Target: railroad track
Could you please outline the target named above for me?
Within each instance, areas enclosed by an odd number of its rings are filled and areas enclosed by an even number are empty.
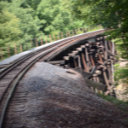
[[[77,36],[78,37],[72,37],[59,42],[56,44],[52,44],[47,47],[41,49],[35,52],[29,53],[31,54],[26,55],[12,63],[3,70],[0,73],[0,128],[3,128],[4,119],[6,116],[6,112],[7,110],[12,97],[15,92],[15,90],[17,87],[19,82],[23,77],[25,74],[36,62],[41,61],[50,61],[50,57],[52,56],[52,58],[68,48],[69,47],[73,47],[75,43],[76,44],[77,44],[83,40],[88,39],[86,38],[91,38],[101,34],[105,31],[104,30],[100,30],[100,31],[93,32]]]

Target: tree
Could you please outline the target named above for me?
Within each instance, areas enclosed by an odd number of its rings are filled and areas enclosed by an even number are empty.
[[[6,4],[6,2],[1,2],[0,5],[0,48],[1,46],[3,47],[7,47],[9,44],[12,45],[18,40],[19,40],[19,36],[21,33],[21,31],[18,24],[19,24],[20,21],[19,20],[14,14],[9,12],[6,7],[7,2]]]
[[[84,23],[85,22],[75,18],[72,14],[71,10],[71,6],[72,2],[68,0],[62,1],[64,0],[21,0],[0,0],[0,47],[6,47],[9,45],[10,47],[14,47],[15,43],[17,45],[24,44],[28,46],[31,46],[30,42],[36,38],[41,38],[45,36],[43,35],[53,34],[57,35],[61,32],[64,32],[69,31],[73,29],[83,27]],[[27,51],[27,48],[23,49]]]
[[[41,31],[39,30],[40,28],[40,21],[37,16],[36,16],[34,11],[31,7],[23,8],[22,6],[24,2],[25,1],[13,0],[11,4],[8,5],[8,10],[16,16],[19,20],[20,21],[19,25],[20,29],[22,32],[22,34],[20,36],[20,40],[22,43],[27,42],[27,41],[40,36],[41,35]]]
[[[71,4],[70,2],[66,0],[67,1],[57,0],[42,0],[38,6],[37,10],[37,14],[41,22],[41,31],[45,32],[43,33],[49,34],[53,32],[59,32],[64,31],[62,32],[67,31],[78,27],[82,27],[83,23],[83,21],[77,20],[74,18],[70,9],[70,4]]]
[[[73,7],[72,5],[73,11],[74,11],[76,16],[80,18],[85,20],[90,26],[90,24],[97,25],[101,25],[105,28],[107,28],[111,29],[110,33],[109,33],[111,36],[111,38],[117,38],[123,42],[123,43],[120,44],[120,48],[123,48],[125,52],[122,52],[124,57],[128,58],[128,4],[127,0],[94,0],[96,1],[90,0],[80,0],[82,1],[76,0],[75,1],[71,0],[73,1]]]

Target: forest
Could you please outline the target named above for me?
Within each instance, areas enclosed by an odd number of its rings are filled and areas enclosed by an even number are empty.
[[[51,35],[57,36],[60,32],[66,33],[66,32],[81,28],[88,28],[91,26],[100,26],[105,29],[110,30],[105,34],[110,34],[109,39],[111,39],[115,42],[118,54],[117,59],[122,58],[127,61],[128,57],[128,4],[127,0],[71,0],[0,0],[0,58],[4,54],[6,58],[7,48],[14,49],[15,45],[19,46],[21,44],[26,44],[27,47],[32,47],[30,46],[35,39],[40,40],[45,40],[46,36]],[[128,66],[120,70],[118,64],[114,66],[119,70],[117,70],[115,78],[117,81],[121,78],[125,78],[128,83]]]
[[[109,35],[109,39],[110,39],[115,43],[116,47],[117,55],[116,54],[117,62],[114,66],[115,66],[114,79],[115,77],[115,84],[119,90],[119,91],[124,90],[126,91],[122,92],[122,96],[124,93],[124,95],[128,93],[128,4],[127,0],[94,0],[96,1],[90,0],[74,0],[72,8],[73,12],[77,18],[84,20],[88,26],[93,25],[95,26],[100,25],[105,29],[110,30],[105,34]],[[125,99],[128,100],[128,98]]]
[[[45,40],[46,36],[44,35],[57,35],[61,32],[66,32],[75,29],[79,28],[84,27],[84,20],[80,20],[74,16],[72,14],[72,8],[71,10],[72,1],[66,0],[65,1],[61,0],[21,0],[1,0],[0,3],[0,47],[4,50],[0,53],[3,54],[6,52],[7,47],[13,48],[16,43],[17,47],[20,44],[26,44],[28,48],[30,44],[34,39],[42,40],[41,39]]]
[[[90,0],[53,0],[55,1],[49,0],[0,0],[0,47],[4,48],[9,46],[14,48],[14,44],[22,44],[26,43],[27,44],[32,40],[36,38],[38,39],[45,38],[44,35],[47,35],[52,34],[56,35],[61,32],[65,32],[80,28],[87,28],[90,26],[96,26],[100,25],[104,28],[111,29],[110,33],[111,37],[118,45],[121,52],[120,52],[123,58],[128,58],[128,14],[128,10],[127,6],[128,6],[127,0],[121,0],[123,1],[115,0],[112,1],[108,0],[98,0],[94,1]]]

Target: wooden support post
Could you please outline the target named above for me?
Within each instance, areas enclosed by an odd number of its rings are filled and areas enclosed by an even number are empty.
[[[20,48],[20,52],[23,52],[23,48],[21,43]]]
[[[87,48],[85,46],[85,53],[87,62],[89,62],[89,58]]]
[[[107,41],[104,41],[105,45],[104,43],[105,46],[104,57],[106,61],[108,58],[107,50],[108,51]]]
[[[74,66],[75,68],[78,67],[78,64],[76,56],[78,53],[78,51],[73,51],[72,53],[74,54],[74,58],[73,63],[74,61]]]
[[[84,68],[85,71],[88,72],[89,72],[89,69],[85,60],[85,56],[84,53],[81,53],[82,60]]]
[[[35,39],[36,47],[38,47],[38,43],[37,39]]]
[[[1,47],[0,50],[0,59],[3,60],[3,51]]]
[[[79,31],[79,27],[77,30],[77,34],[78,34],[80,30]]]
[[[69,53],[68,55],[70,59],[69,62],[70,60],[70,66],[73,68],[75,68],[74,58],[74,54],[73,53]]]
[[[84,29],[84,33],[88,32],[87,31],[85,27]]]
[[[65,60],[65,64],[68,66],[65,67],[70,67],[70,61],[69,63],[70,57],[68,56],[64,56],[63,59]]]
[[[34,47],[33,44],[34,46],[33,41],[33,40],[31,40],[31,48]],[[22,48],[23,50],[23,45]],[[22,45],[22,44],[21,43],[21,45]]]
[[[53,40],[56,41],[57,40],[56,35],[57,34],[53,34]]]
[[[73,29],[72,31],[72,36],[75,35]]]
[[[45,43],[48,43],[48,39],[46,34],[45,39]]]
[[[72,36],[71,31],[69,31],[69,36]]]
[[[114,83],[114,70],[113,61],[111,59],[111,67],[112,79],[112,86]]]
[[[16,55],[17,53],[17,48],[15,43],[14,47],[14,51]]]
[[[78,33],[78,29],[75,29],[76,35]]]
[[[69,30],[68,34],[69,38],[71,34]]]
[[[113,83],[112,76],[111,66],[109,65],[107,65],[108,76],[109,78],[109,83],[113,84],[111,83]]]
[[[77,33],[76,29],[74,29],[74,35],[78,34]]]
[[[51,35],[50,34],[49,37],[51,43],[52,41]]]
[[[54,33],[53,36],[53,40],[56,41],[56,38]]]
[[[93,68],[94,66],[95,68],[95,63],[93,59],[92,55],[90,55],[90,60]]]
[[[75,56],[77,57],[78,65],[78,67],[82,69],[81,60],[79,55]]]
[[[111,66],[112,78],[112,85],[114,82],[114,71],[113,60],[111,60]],[[115,53],[115,44],[112,42],[110,42],[111,51],[114,56]]]
[[[68,32],[66,32],[66,37],[68,37]]]
[[[58,32],[57,39],[59,40],[60,39],[59,34]]]
[[[112,42],[110,41],[108,41],[109,50],[112,52]]]
[[[105,71],[103,71],[103,74],[105,82],[105,83],[106,84],[108,91],[110,87],[108,79]]]
[[[78,67],[77,61],[75,57],[74,59],[74,66],[75,68]]]
[[[43,39],[41,39],[41,45],[43,45]]]
[[[114,55],[115,51],[115,45],[112,41],[112,52]]]
[[[90,71],[91,66],[89,56],[87,49],[87,47],[85,47],[85,56],[87,65]]]
[[[85,33],[86,32],[84,27],[83,29],[82,27],[82,32]]]
[[[63,39],[63,32],[61,32],[61,39]]]
[[[7,50],[8,52],[8,58],[10,55],[10,48],[9,46]]]
[[[102,58],[102,57],[99,53],[99,62],[102,64],[104,64]]]
[[[104,65],[103,68],[103,77],[108,90],[109,92],[110,90],[110,86],[109,81],[107,77],[106,70],[105,72],[106,68],[105,70],[106,66],[104,69]],[[102,59],[99,53],[99,61],[103,64],[104,64]],[[101,64],[101,66],[102,66],[102,65]]]

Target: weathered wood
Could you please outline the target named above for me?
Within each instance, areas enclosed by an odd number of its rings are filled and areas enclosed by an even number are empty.
[[[49,36],[50,42],[52,42],[52,38],[50,34]]]
[[[65,59],[63,60],[69,60],[69,58],[71,57],[67,56],[62,57]]]
[[[35,39],[36,47],[38,47],[38,43],[37,39]]]
[[[15,43],[14,47],[14,51],[16,55],[17,53],[17,47]]]
[[[49,61],[48,63],[55,65],[57,64],[64,65],[65,63],[65,61],[63,60],[57,60],[55,61]]]
[[[7,114],[4,121],[5,128],[60,128],[58,127],[67,128],[110,128],[108,127],[115,128],[127,128],[128,124],[127,125],[126,119],[128,115],[122,112],[113,105],[97,96],[93,91],[99,92],[99,90],[96,86],[96,84],[99,88],[100,84],[99,83],[84,79],[78,72],[66,69],[66,70],[56,66],[49,64],[40,62],[36,64],[26,75],[22,82],[20,82],[18,88],[17,86],[16,92],[12,98],[6,114]],[[88,84],[92,89],[92,90],[88,88]],[[103,87],[101,84],[101,88]]]
[[[105,71],[103,71],[103,74],[106,85],[108,90],[109,90],[110,87],[108,79]]]
[[[82,48],[81,47],[76,49],[78,50],[76,51],[80,51],[78,52],[82,51]]]
[[[43,40],[41,38],[41,45],[43,45]]]
[[[78,56],[77,54],[76,59],[77,57],[78,67],[82,69],[81,60],[79,54]]]
[[[93,68],[95,65],[95,63],[91,54],[90,58],[92,66]]]
[[[23,52],[23,48],[21,43],[20,48],[20,52]]]
[[[3,51],[1,47],[0,50],[0,59],[3,60]]]
[[[8,58],[10,55],[10,47],[7,48],[8,54]]]
[[[83,53],[81,53],[83,65],[84,66],[84,70],[87,72],[89,72],[89,69],[85,60],[85,57]]]

